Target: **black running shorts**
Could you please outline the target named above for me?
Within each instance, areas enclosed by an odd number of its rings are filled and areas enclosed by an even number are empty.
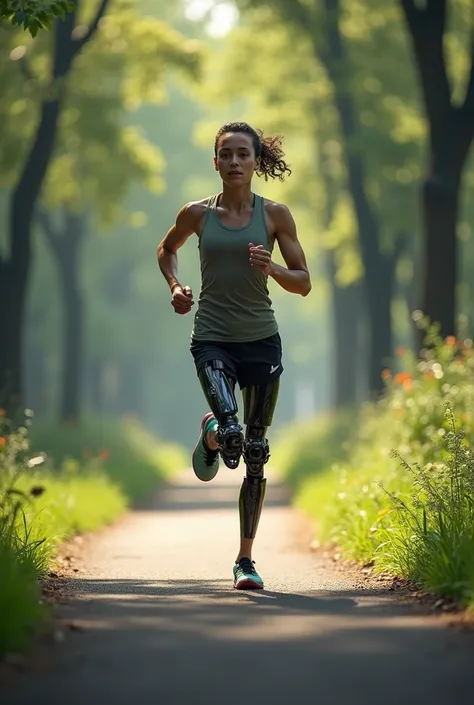
[[[198,375],[204,363],[213,360],[219,360],[223,363],[225,372],[234,380],[238,382],[240,388],[256,385],[266,384],[278,378],[283,373],[282,358],[282,347],[280,335],[278,333],[261,340],[249,342],[217,342],[192,340],[190,348]]]

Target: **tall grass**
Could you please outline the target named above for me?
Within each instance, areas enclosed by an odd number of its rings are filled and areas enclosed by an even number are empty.
[[[59,428],[53,424],[34,424],[31,435],[30,419],[26,419],[25,425],[13,431],[0,409],[0,655],[25,647],[48,617],[48,610],[42,599],[40,578],[48,571],[59,544],[76,533],[94,530],[114,520],[130,503],[156,487],[158,482],[184,463],[183,455],[179,448],[157,442],[135,422],[120,423],[109,421],[89,421],[77,428]],[[41,451],[49,450],[50,457]]]
[[[306,427],[306,443],[324,447],[325,467],[316,462],[312,472],[308,472],[307,451],[299,453],[293,438],[282,437],[275,451],[277,462],[296,488],[296,502],[316,520],[320,537],[338,545],[346,556],[375,565],[376,569],[387,571],[415,580],[425,589],[440,595],[452,597],[464,604],[474,604],[474,355],[471,341],[442,340],[431,331],[427,348],[420,360],[403,350],[398,350],[400,370],[396,373],[385,371],[386,391],[379,403],[366,405],[346,427],[346,442],[336,441],[329,422],[312,421],[312,432]],[[333,426],[341,429],[341,419],[335,416]],[[313,449],[312,454],[317,457],[319,452]]]

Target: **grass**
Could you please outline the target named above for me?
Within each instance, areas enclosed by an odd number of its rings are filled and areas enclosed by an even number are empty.
[[[316,521],[320,540],[338,545],[345,556],[412,580],[431,593],[455,599],[464,606],[474,606],[474,365],[472,341],[461,342],[450,338],[443,341],[434,335],[421,360],[416,360],[407,352],[399,350],[401,371],[396,374],[386,370],[386,393],[378,403],[366,405],[357,415],[336,415],[313,421],[282,436],[274,449],[276,462],[295,489],[295,502]]]
[[[87,417],[77,426],[59,426],[54,421],[42,420],[35,422],[31,429],[31,443],[34,451],[43,451],[58,465],[70,459],[84,463],[95,457],[99,458],[104,471],[109,478],[120,487],[126,496],[133,501],[139,500],[155,488],[158,482],[162,481],[178,468],[185,466],[186,458],[181,448],[174,444],[165,442],[152,436],[133,418],[124,418],[118,423],[115,419]]]
[[[95,530],[111,522],[124,512],[131,502],[139,500],[172,472],[183,465],[184,458],[180,448],[157,441],[133,421],[88,420],[79,427],[58,428],[55,424],[45,422],[23,427],[12,433],[0,412],[0,655],[25,648],[48,618],[48,610],[41,598],[41,579],[49,570],[57,548],[66,539],[76,534]]]

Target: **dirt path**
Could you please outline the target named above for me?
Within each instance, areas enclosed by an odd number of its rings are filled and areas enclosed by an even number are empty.
[[[288,507],[285,490],[274,484],[269,490],[255,557],[267,589],[263,592],[241,593],[232,589],[231,572],[238,532],[236,501],[241,475],[226,470],[210,485],[199,484],[190,472],[183,473],[151,508],[133,513],[101,535],[87,549],[78,578],[72,581],[72,603],[60,608],[60,616],[81,626],[56,647],[52,663],[37,673],[21,675],[0,698],[3,705],[108,705],[202,705],[218,704],[304,705],[388,705],[454,705],[471,702],[474,683],[474,635],[443,628],[438,620],[417,614],[412,608],[397,604],[391,593],[358,588],[351,577],[332,570],[325,560],[311,555],[299,516]]]

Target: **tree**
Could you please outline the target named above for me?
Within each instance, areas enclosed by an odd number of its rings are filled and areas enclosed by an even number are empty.
[[[82,276],[80,264],[84,242],[93,214],[99,227],[111,228],[118,218],[124,217],[123,204],[132,184],[140,184],[156,193],[162,188],[160,173],[164,167],[161,153],[136,128],[122,125],[126,114],[126,91],[137,107],[143,99],[160,103],[163,93],[164,70],[168,65],[181,67],[187,75],[197,76],[199,50],[166,25],[150,18],[145,20],[129,7],[115,12],[102,22],[102,41],[90,46],[83,54],[69,77],[70,89],[64,105],[55,154],[44,183],[42,203],[38,213],[39,221],[58,268],[63,314],[63,334],[62,377],[60,416],[63,421],[76,424],[79,416],[84,350],[84,306],[81,282]],[[124,284],[122,277],[117,277],[119,286]],[[139,53],[134,47],[143,47]]]
[[[11,193],[9,220],[9,254],[0,260],[0,296],[4,304],[0,311],[0,326],[5,342],[0,349],[0,389],[5,398],[5,405],[11,414],[20,403],[22,389],[21,370],[23,326],[27,288],[31,259],[31,238],[34,213],[41,189],[54,149],[60,113],[65,96],[66,80],[76,58],[95,34],[108,6],[108,0],[100,0],[92,20],[88,26],[76,24],[78,1],[75,9],[62,20],[56,21],[54,32],[54,46],[48,82],[39,112],[39,119],[24,163]],[[19,57],[28,73],[25,55],[20,53]]]
[[[342,139],[342,154],[345,173],[343,179],[351,196],[363,269],[370,338],[368,361],[369,387],[375,393],[382,388],[381,371],[389,363],[393,350],[393,335],[391,311],[396,265],[406,244],[412,209],[400,210],[400,195],[403,190],[405,198],[411,184],[394,184],[394,179],[386,176],[388,170],[401,170],[414,144],[394,145],[389,130],[395,119],[381,102],[376,90],[366,91],[364,81],[376,86],[385,85],[387,76],[394,82],[394,56],[403,56],[404,47],[400,43],[400,31],[392,39],[393,19],[390,14],[377,12],[377,21],[368,22],[363,40],[358,37],[356,11],[362,10],[359,2],[354,10],[347,5],[343,16],[340,0],[328,0],[313,2],[281,0],[272,6],[283,20],[282,24],[294,28],[293,41],[299,45],[309,44],[314,61],[324,68],[330,83],[329,97],[333,122],[339,129],[321,132],[320,111],[313,111],[313,130],[319,134],[320,149],[325,141]],[[374,46],[379,42],[382,34],[393,64],[387,65],[384,61],[374,67],[373,56]],[[271,12],[261,0],[250,0],[250,4]],[[315,110],[306,104],[304,109]],[[365,124],[361,116],[368,117]]]
[[[0,6],[0,20],[5,20],[9,21],[14,25],[20,25],[34,37],[40,29],[50,29],[55,18],[65,19],[66,13],[74,11],[75,0],[3,0]]]
[[[471,22],[467,67],[467,82],[462,99],[458,103],[448,71],[445,49],[448,20],[448,0],[429,0],[422,6],[411,0],[400,0],[413,47],[429,128],[429,164],[422,191],[424,226],[424,255],[423,313],[433,322],[439,324],[442,336],[456,335],[456,289],[458,278],[458,257],[457,230],[460,192],[465,163],[474,137],[474,27]],[[472,11],[472,3],[464,2],[460,5],[464,27],[469,26],[469,15]],[[451,6],[454,13],[454,2]]]

